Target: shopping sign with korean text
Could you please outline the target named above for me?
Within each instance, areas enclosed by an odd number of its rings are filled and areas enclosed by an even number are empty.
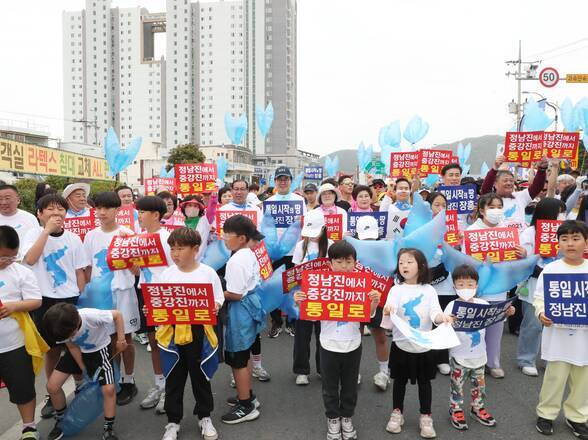
[[[446,222],[447,232],[445,233],[444,240],[446,243],[452,246],[455,246],[459,244],[459,239],[458,232],[459,234],[458,221],[458,216],[457,211],[445,210],[446,216]]]
[[[175,193],[175,188],[176,182],[175,178],[171,177],[155,177],[151,178],[146,178],[144,181],[145,191],[145,195],[155,195],[158,190],[167,191],[171,193]]]
[[[384,306],[389,292],[394,283],[393,277],[389,276],[382,275],[373,271],[371,268],[364,266],[359,262],[356,262],[355,267],[357,271],[369,273],[372,277],[372,284],[371,289],[377,291],[381,294],[379,304],[380,308]]]
[[[216,191],[217,168],[216,164],[175,164],[175,186],[178,193],[182,196]]]
[[[441,174],[441,169],[446,165],[454,163],[453,153],[449,150],[435,149],[420,149],[418,152],[418,171],[420,177],[425,177],[431,174]]]
[[[484,329],[496,323],[504,320],[506,316],[506,312],[516,299],[516,297],[508,300],[492,304],[483,304],[466,302],[458,300],[454,302],[452,313],[456,318],[453,327],[455,331],[472,332]]]
[[[141,287],[146,311],[147,325],[151,326],[184,324],[191,325],[216,324],[215,304],[212,284],[158,283],[143,283]]]
[[[309,320],[349,321],[370,322],[370,300],[368,294],[372,289],[372,278],[370,274],[365,272],[342,272],[320,271],[303,272],[301,284],[301,291],[307,293],[307,299],[302,302],[300,309],[300,319]]]
[[[319,181],[323,179],[323,170],[322,166],[305,166],[304,169],[304,179],[309,180],[319,180]]]
[[[116,223],[120,226],[126,227],[132,231],[136,230],[135,229],[135,220],[134,205],[125,205],[120,207],[117,213],[116,218]]]
[[[64,229],[69,231],[79,236],[82,241],[84,241],[85,235],[90,231],[94,229],[100,225],[96,218],[94,210],[90,210],[88,216],[83,216],[67,218],[64,219]]]
[[[167,266],[168,264],[159,234],[155,233],[151,234],[142,234],[123,237],[119,236],[113,237],[107,251],[107,259],[108,267],[112,270],[120,270],[129,268],[136,264],[141,267]]]
[[[438,186],[437,191],[444,194],[447,200],[447,210],[452,211],[457,211],[458,214],[467,214],[473,212],[476,208],[478,195],[477,194],[477,185],[469,184],[468,185],[448,186]]]
[[[263,203],[264,213],[269,212],[273,218],[276,228],[286,228],[300,218],[303,214],[303,210],[304,202],[300,200],[294,201],[264,201]]]
[[[516,260],[515,247],[519,245],[519,231],[515,228],[489,228],[491,229],[468,230],[464,231],[464,243],[465,253],[479,260],[483,261],[488,257],[494,262],[507,261]]]
[[[542,257],[554,257],[558,255],[559,247],[557,236],[557,230],[562,223],[560,220],[537,220],[535,227],[536,228],[535,239],[535,254],[538,254]]]
[[[391,152],[390,169],[390,176],[398,178],[401,177],[405,177],[412,179],[416,175],[419,162],[419,152]]]
[[[317,258],[312,260],[302,263],[284,271],[282,274],[282,279],[283,293],[287,293],[296,287],[299,286],[302,279],[303,272],[307,271],[330,270],[329,262],[328,258]]]
[[[535,132],[507,132],[504,154],[508,162],[512,162],[521,163],[523,167],[529,168],[532,162],[540,161],[543,156],[553,159],[572,160],[576,159],[578,153],[579,139],[579,133],[575,132],[545,132],[537,131]]]
[[[545,311],[545,315],[557,325],[564,327],[588,326],[588,273],[560,274],[550,273],[548,274],[543,274]]]
[[[347,220],[347,230],[355,236],[356,230],[356,225],[359,218],[363,216],[372,216],[377,220],[378,224],[378,228],[379,238],[381,239],[385,237],[387,232],[388,212],[374,211],[376,212],[349,212]]]
[[[219,238],[222,238],[222,230],[225,222],[230,218],[237,215],[241,215],[247,217],[257,226],[257,212],[250,210],[217,210],[215,215],[216,217],[216,231]]]
[[[271,260],[268,253],[265,243],[262,240],[256,247],[252,248],[259,265],[260,269],[260,274],[263,281],[269,279],[273,273],[273,269]]]

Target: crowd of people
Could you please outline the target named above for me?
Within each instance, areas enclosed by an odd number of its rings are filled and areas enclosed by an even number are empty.
[[[236,395],[227,401],[231,409],[220,417],[223,423],[234,424],[258,419],[261,405],[253,390],[253,378],[268,382],[272,376],[262,364],[262,334],[276,339],[283,330],[293,338],[293,385],[306,386],[311,381],[312,338],[315,334],[315,369],[321,379],[328,440],[358,439],[352,420],[358,398],[359,368],[362,357],[362,334],[372,334],[376,349],[373,382],[382,392],[392,387],[390,419],[383,425],[388,433],[400,433],[410,416],[403,411],[407,383],[418,385],[419,411],[418,423],[421,438],[434,438],[431,382],[437,374],[450,375],[450,388],[446,396],[451,425],[458,430],[468,430],[467,417],[491,428],[497,424],[486,406],[486,371],[496,380],[505,376],[501,360],[501,345],[505,322],[499,322],[472,335],[457,331],[459,345],[448,350],[427,350],[408,339],[390,320],[394,315],[421,332],[456,322],[452,313],[454,301],[493,305],[515,295],[519,299],[507,310],[509,331],[518,334],[517,361],[522,375],[539,376],[539,358],[547,362],[537,409],[536,429],[544,435],[552,434],[567,384],[569,391],[563,407],[566,424],[577,438],[588,440],[588,329],[555,327],[544,311],[544,273],[588,274],[588,264],[582,255],[588,244],[586,221],[588,180],[573,170],[564,173],[558,163],[541,160],[529,173],[529,180],[521,181],[500,156],[483,180],[465,176],[459,164],[445,165],[435,187],[425,187],[418,177],[378,178],[363,175],[361,184],[348,174],[292,189],[292,171],[281,165],[274,172],[275,187],[264,187],[239,179],[213,193],[191,195],[179,200],[172,190],[138,197],[133,188],[125,185],[91,196],[88,183],[71,183],[59,194],[42,182],[37,188],[35,214],[19,209],[20,195],[15,185],[0,184],[0,377],[7,389],[8,399],[17,407],[22,419],[22,439],[37,439],[35,377],[43,368],[47,381],[47,396],[39,416],[56,421],[48,439],[57,440],[64,435],[61,423],[68,408],[63,386],[72,374],[77,389],[87,380],[98,380],[104,397],[103,440],[117,439],[114,429],[117,406],[133,403],[139,391],[135,383],[135,344],[145,344],[150,352],[153,383],[137,404],[167,416],[162,440],[174,440],[179,436],[185,386],[189,375],[196,404],[194,410],[203,439],[214,440],[219,436],[212,422],[213,396],[210,379],[201,365],[203,348],[210,343],[218,344],[220,357],[230,368]],[[393,240],[400,237],[417,196],[429,203],[433,216],[444,213],[449,201],[436,185],[448,187],[472,183],[479,195],[474,212],[458,216],[459,242],[465,230],[490,229],[508,225],[519,230],[521,243],[515,249],[517,259],[534,255],[538,220],[563,220],[558,230],[559,256],[539,259],[531,277],[508,292],[480,296],[477,291],[479,275],[472,265],[460,265],[450,272],[444,267],[442,247],[430,261],[418,248],[402,248],[398,253],[393,285],[382,305],[382,292],[370,291],[370,322],[308,321],[271,310],[267,334],[256,288],[261,284],[259,264],[251,248],[264,239],[260,231],[264,202],[285,201],[302,202],[304,218],[298,243],[272,266],[289,268],[319,258],[327,258],[334,272],[355,272],[358,253],[350,241],[329,239],[324,216],[340,213],[343,231],[347,231],[348,213],[388,212],[387,230],[382,238],[375,217],[359,216],[353,237],[359,240]],[[212,286],[218,325],[146,325],[141,286],[146,283],[204,283]],[[110,271],[106,254],[113,237],[143,233],[158,234],[169,266],[144,268],[134,265],[130,269]],[[210,243],[219,239],[211,211],[253,211],[256,222],[246,215],[231,216],[222,226],[222,239],[232,256],[218,272],[201,262]],[[88,282],[109,275],[113,311],[75,307]],[[88,216],[92,212],[100,224],[82,239],[65,227],[65,219]],[[174,344],[180,357],[171,371],[164,372],[160,354]],[[115,221],[120,207],[133,206],[134,228],[129,230]],[[469,412],[464,401],[464,383],[472,385]],[[298,307],[308,299],[306,291],[293,294]]]

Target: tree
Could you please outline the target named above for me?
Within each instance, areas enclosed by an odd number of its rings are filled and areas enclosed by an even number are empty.
[[[182,145],[179,145],[172,149],[169,156],[167,160],[168,164],[166,168],[168,171],[176,164],[182,164],[203,163],[206,159],[205,155],[200,150],[198,146],[193,144],[186,144]]]
[[[70,178],[69,177],[61,176],[46,176],[44,180],[45,180],[45,183],[49,184],[51,188],[55,189],[57,191],[60,193],[68,184],[72,183]]]
[[[18,179],[14,184],[18,191],[19,195],[21,199],[20,208],[29,212],[36,216],[35,199],[35,192],[38,181],[34,179]]]

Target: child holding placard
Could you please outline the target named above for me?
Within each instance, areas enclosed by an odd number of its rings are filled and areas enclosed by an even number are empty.
[[[544,277],[549,274],[565,275],[576,274],[585,276],[588,272],[588,261],[582,256],[588,244],[588,227],[582,222],[569,220],[562,223],[557,232],[559,251],[563,258],[546,265],[538,278],[534,298],[535,314],[544,326],[542,337],[542,359],[548,361],[536,410],[538,416],[536,427],[541,434],[549,435],[553,434],[553,422],[560,412],[563,395],[567,383],[569,387],[569,394],[563,405],[566,423],[576,437],[584,440],[588,439],[588,428],[586,424],[588,417],[588,328],[554,325],[552,320],[546,316],[545,306]]]
[[[420,435],[424,438],[432,438],[436,436],[431,415],[432,388],[431,381],[435,376],[437,369],[434,351],[424,348],[413,343],[394,326],[393,331],[393,339],[390,350],[390,373],[393,380],[393,409],[386,428],[389,433],[400,433],[404,422],[403,414],[406,385],[409,380],[413,384],[418,383],[420,410]],[[420,331],[432,331],[432,324],[450,323],[452,320],[450,316],[444,314],[440,307],[436,290],[428,283],[429,273],[426,258],[420,250],[409,248],[404,248],[399,251],[396,275],[398,283],[391,288],[383,311],[384,317],[395,314],[409,323],[411,327]]]

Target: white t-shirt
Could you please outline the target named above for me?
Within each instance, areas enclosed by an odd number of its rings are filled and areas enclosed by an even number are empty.
[[[224,293],[219,276],[217,274],[211,267],[204,264],[200,264],[193,272],[183,272],[175,265],[166,268],[160,276],[157,282],[166,283],[181,283],[185,284],[192,283],[210,283],[212,286],[214,297],[214,301],[222,306],[224,302]]]
[[[115,331],[115,326],[112,311],[87,308],[77,309],[81,319],[81,327],[68,342],[78,345],[82,353],[91,353],[96,352],[108,346],[111,342],[111,336]]]
[[[356,349],[360,346],[361,342],[360,323],[356,322],[326,321],[321,321],[320,344],[326,350],[334,352],[345,353],[350,352]]]
[[[171,252],[168,240],[170,233],[167,229],[162,227],[155,233],[159,234],[161,242],[168,264],[167,266],[147,267],[140,269],[139,283],[138,286],[141,286],[143,282],[150,283],[156,283],[160,282],[160,278],[164,271],[169,267],[173,265],[173,262],[171,258]]]
[[[90,215],[90,208],[87,208],[87,207],[82,210],[76,213],[75,213],[70,209],[67,210],[65,218],[85,217]]]
[[[31,270],[19,264],[12,263],[7,267],[0,270],[0,301],[5,304],[6,303],[27,300],[41,300],[42,296],[36,278]],[[24,346],[24,336],[16,320],[10,316],[0,319],[0,354],[17,349]]]
[[[11,216],[7,216],[0,214],[0,225],[7,225],[13,227],[16,231],[19,237],[20,242],[22,248],[22,243],[25,237],[29,230],[36,228],[40,225],[36,217],[26,211],[19,209],[17,209],[16,213]]]
[[[525,207],[532,201],[528,189],[526,189],[521,191],[513,192],[513,198],[503,197],[502,198],[505,217],[504,223],[508,224],[514,222],[524,225],[526,225],[525,220]]]
[[[83,269],[91,264],[84,251],[82,243],[79,237],[70,231],[64,230],[61,236],[49,236],[41,255],[35,264],[30,266],[23,262],[24,265],[31,268],[36,277],[43,296],[51,298],[61,299],[79,296],[76,273],[76,269]],[[25,237],[22,255],[26,254],[38,239],[43,229],[39,226],[29,231]]]
[[[296,244],[293,254],[292,263],[296,265],[318,258],[319,251],[319,247],[318,242],[313,241],[309,240],[306,255],[303,256],[303,249],[304,241],[302,240]],[[335,242],[329,239],[327,249]]]
[[[432,327],[433,321],[438,314],[442,313],[437,294],[434,288],[428,284],[418,284],[414,285],[402,284],[392,286],[387,297],[386,305],[391,305],[396,315],[408,322],[411,327],[421,331],[431,331]],[[403,350],[408,352],[417,353],[428,351],[427,349],[412,343],[394,326],[393,329],[393,341]]]
[[[231,256],[227,263],[225,272],[226,290],[231,293],[245,296],[249,292],[253,290],[260,282],[260,270],[258,262],[252,250],[248,248],[244,248],[237,251]]]
[[[290,193],[286,195],[282,195],[277,193],[270,197],[266,201],[270,202],[279,201],[302,201],[302,214],[305,215],[307,211],[305,199],[297,194],[293,193]],[[287,228],[277,228],[277,236],[279,240]],[[286,255],[289,256],[293,255],[294,246]]]
[[[487,360],[485,337],[485,328],[474,332],[455,331],[461,344],[448,350],[451,358],[453,358],[461,365],[468,368],[478,368],[486,364]],[[446,307],[444,313],[447,315],[451,314],[455,301],[451,301]],[[480,304],[488,304],[487,301],[477,298],[473,298],[473,303]]]
[[[257,195],[253,192],[249,192],[246,199],[247,203],[257,206],[262,203],[259,199]]]
[[[580,366],[588,366],[588,328],[566,328],[553,325],[552,326],[543,328],[542,337],[542,359],[549,361],[561,361]],[[545,266],[537,281],[534,298],[534,304],[536,316],[544,312],[544,274],[554,273],[563,274],[588,273],[588,261],[584,259],[583,264],[576,266],[571,266],[562,259],[550,263]]]
[[[83,245],[87,258],[91,263],[92,272],[91,273],[91,279],[97,278],[109,271],[106,258],[108,248],[112,240],[115,236],[126,235],[134,235],[133,231],[125,227],[120,226],[112,232],[105,232],[99,227],[94,229],[87,233]],[[115,270],[113,280],[111,286],[113,290],[124,290],[134,287],[135,276],[128,270]]]

